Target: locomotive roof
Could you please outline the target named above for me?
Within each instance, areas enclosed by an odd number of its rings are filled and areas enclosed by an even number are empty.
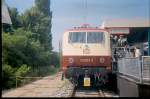
[[[84,24],[80,27],[74,27],[73,29],[69,29],[66,31],[90,31],[92,30],[97,31],[101,31],[99,30],[104,31],[108,31],[106,29],[102,29],[97,27],[92,27],[88,24]]]

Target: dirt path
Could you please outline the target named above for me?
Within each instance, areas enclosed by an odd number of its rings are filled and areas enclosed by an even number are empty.
[[[62,73],[60,72],[55,75],[46,77],[43,77],[45,78],[39,80],[26,85],[22,87],[11,90],[3,94],[2,93],[2,97],[54,97],[54,94],[57,94],[55,93],[59,91],[57,90],[59,90],[68,82],[65,80],[62,81],[61,79],[61,75]]]

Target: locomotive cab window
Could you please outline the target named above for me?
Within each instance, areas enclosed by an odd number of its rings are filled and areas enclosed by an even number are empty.
[[[85,43],[86,41],[86,32],[70,32],[69,35],[69,43]]]
[[[103,43],[104,41],[104,33],[102,32],[87,32],[87,43]]]

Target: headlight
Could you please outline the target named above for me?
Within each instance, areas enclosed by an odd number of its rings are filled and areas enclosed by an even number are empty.
[[[104,63],[105,61],[106,60],[102,57],[99,59],[100,63]]]

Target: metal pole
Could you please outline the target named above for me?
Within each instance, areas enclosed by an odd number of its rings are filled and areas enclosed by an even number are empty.
[[[140,82],[142,85],[143,77],[143,68],[144,56],[142,56],[142,63],[140,63]]]
[[[150,56],[150,28],[148,28],[148,56]]]

